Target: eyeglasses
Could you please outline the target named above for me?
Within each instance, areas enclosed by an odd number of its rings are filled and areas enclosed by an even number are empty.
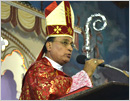
[[[70,42],[63,40],[65,41],[52,41],[55,42],[59,42],[65,46],[66,47],[70,45],[71,45],[72,49],[73,47],[74,49],[75,45],[74,43],[68,43]]]

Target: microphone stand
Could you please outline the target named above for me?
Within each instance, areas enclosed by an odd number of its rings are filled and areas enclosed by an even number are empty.
[[[104,67],[106,67],[114,69],[118,71],[119,71],[124,74],[129,78],[129,72],[124,70],[122,70],[113,66],[106,64],[104,64]]]

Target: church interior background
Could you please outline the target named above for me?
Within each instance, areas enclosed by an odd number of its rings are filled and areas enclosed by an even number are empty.
[[[49,5],[53,1],[27,1],[23,2],[13,1],[1,1],[1,100],[15,100],[19,99],[22,83],[22,79],[24,75],[29,67],[35,60],[40,52],[44,44],[46,35],[45,30],[45,23],[44,8]],[[93,28],[93,24],[89,25],[90,30],[89,32],[91,36],[91,46],[92,50],[91,54],[91,58],[99,58],[104,59],[106,64],[109,64],[123,70],[129,71],[129,1],[74,1],[70,1],[72,7],[74,11],[75,17],[75,26],[74,30],[75,36],[75,44],[76,46],[73,52],[70,62],[64,65],[64,72],[71,76],[78,72],[78,71],[82,70],[84,65],[77,63],[76,58],[78,55],[85,54],[83,48],[85,41],[85,26],[87,21],[90,16],[101,13],[106,18],[107,22],[107,26],[103,30],[99,31],[95,31]],[[98,66],[94,74],[93,73],[93,77],[94,87],[111,81],[115,81],[125,83],[129,83],[129,78],[122,73],[118,71],[108,68]],[[102,26],[102,23],[96,23],[96,28]],[[90,22],[93,23],[96,18],[95,18]],[[56,2],[59,4],[61,1]]]

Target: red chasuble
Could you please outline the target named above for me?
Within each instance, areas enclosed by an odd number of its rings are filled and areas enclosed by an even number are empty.
[[[20,98],[20,100],[51,100],[56,99],[68,93],[70,89],[72,82],[72,78],[68,76],[64,73],[53,68],[51,64],[46,58],[42,58],[40,61],[36,61],[28,70],[25,76],[23,81],[22,92]]]

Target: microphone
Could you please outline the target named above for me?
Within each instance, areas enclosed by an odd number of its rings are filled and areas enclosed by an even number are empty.
[[[104,63],[100,64],[97,66],[112,68],[110,69],[114,69],[121,72],[127,76],[128,78],[129,76],[129,72],[124,70],[122,70],[113,66],[106,64],[102,64]],[[85,64],[86,59],[87,60],[91,60],[89,59],[84,55],[78,55],[76,59],[77,62],[81,64]]]
[[[84,55],[78,55],[76,59],[77,62],[81,64],[85,64],[85,61],[88,60],[90,60]],[[103,64],[99,64],[99,66],[104,67],[105,67],[105,64],[101,63]]]

